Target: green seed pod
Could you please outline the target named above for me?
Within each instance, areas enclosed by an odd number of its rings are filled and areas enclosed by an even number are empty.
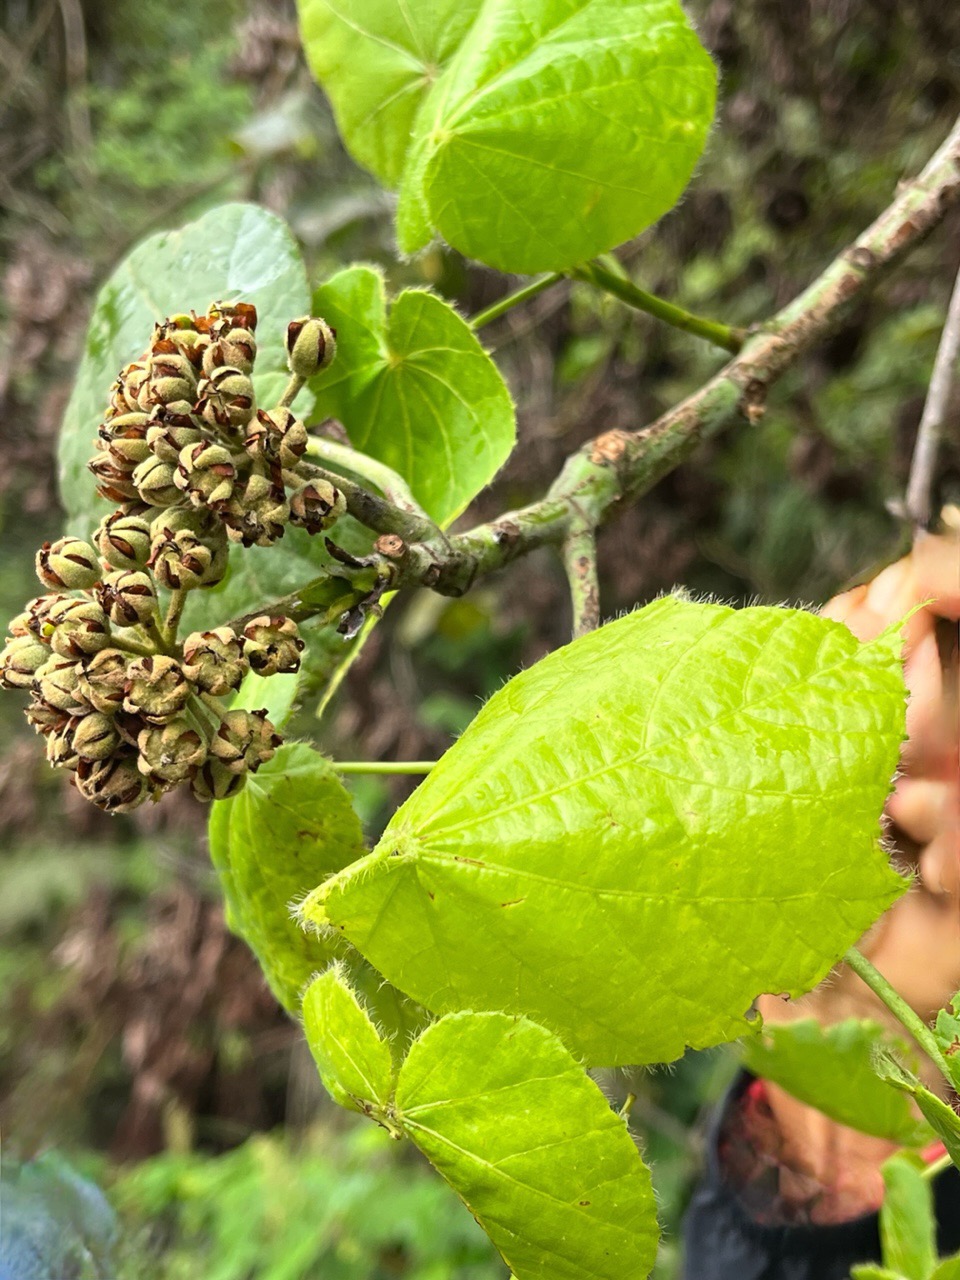
[[[60,727],[47,735],[45,751],[48,762],[54,767],[64,768],[72,771],[77,769],[80,757],[76,747],[76,728],[80,721],[79,717],[71,717]]]
[[[117,468],[124,471],[132,471],[152,455],[144,433],[144,436],[139,438],[120,438],[113,441],[106,450],[107,455]]]
[[[243,653],[243,643],[231,627],[221,627],[209,631],[192,633],[183,641],[183,671],[188,680],[199,688],[216,696],[221,696],[238,688],[249,669],[249,665]]]
[[[256,419],[248,428],[244,443],[244,448],[254,456],[259,455],[270,461],[276,461],[284,468],[293,468],[306,451],[308,440],[308,433],[304,424],[287,408],[276,408],[268,411],[258,411]]]
[[[304,528],[310,533],[315,535],[329,527],[346,512],[346,503],[342,492],[325,480],[319,479],[305,482],[292,492],[289,499],[291,523]]]
[[[110,640],[109,624],[106,613],[98,604],[87,600],[76,600],[51,612],[51,618],[56,617],[56,623],[50,641],[52,651],[62,657],[82,661],[108,647]]]
[[[54,590],[85,590],[94,586],[101,578],[101,567],[95,550],[88,542],[72,537],[64,537],[53,543],[45,542],[36,557],[36,573],[43,585]]]
[[[31,635],[13,636],[0,654],[0,687],[8,689],[30,689],[34,687],[36,674],[50,659],[50,648],[36,637]]]
[[[190,686],[178,662],[173,658],[163,655],[153,655],[137,659],[129,665],[123,708],[127,713],[141,716],[149,724],[164,724],[180,713],[185,707],[191,692]]]
[[[108,813],[121,813],[136,809],[149,795],[149,784],[137,767],[135,753],[123,751],[99,762],[80,761],[77,771],[76,786],[81,795]]]
[[[262,615],[248,622],[244,630],[244,651],[252,670],[263,676],[298,671],[300,666],[300,655],[305,645],[300,637],[296,623],[289,617]]]
[[[200,419],[187,407],[177,406],[158,406],[152,415],[146,433],[146,440],[153,454],[163,461],[176,464],[183,449],[200,442],[203,438]]]
[[[129,659],[121,650],[106,648],[96,654],[85,667],[80,677],[78,688],[81,696],[97,711],[104,715],[114,716],[122,707],[128,675]]]
[[[149,398],[153,404],[164,405],[179,401],[193,402],[198,392],[194,367],[186,355],[173,350],[155,350],[148,360],[149,377]],[[161,342],[156,345],[161,348],[173,347],[172,343]]]
[[[84,697],[80,688],[80,681],[83,670],[80,664],[59,656],[54,656],[35,673],[35,688],[43,702],[56,709],[72,716],[85,714],[92,709]]]
[[[98,430],[99,441],[107,447],[120,440],[145,440],[147,428],[150,420],[147,415],[139,411],[134,411],[111,417],[102,423]]]
[[[203,803],[231,798],[242,790],[246,782],[246,775],[232,772],[218,760],[214,758],[209,758],[196,772],[190,780],[190,790],[195,799]]]
[[[253,772],[272,757],[282,740],[267,717],[266,710],[247,711],[238,710],[227,712],[210,744],[210,755],[218,760],[228,771],[238,774]]]
[[[46,736],[63,728],[70,717],[65,713],[39,699],[35,696],[25,713],[28,722],[39,735]]]
[[[175,482],[175,469],[172,463],[165,462],[152,455],[135,468],[132,478],[138,494],[145,503],[155,507],[167,507],[179,501],[180,493]]]
[[[139,396],[149,379],[145,361],[135,361],[124,368],[111,388],[110,395],[110,409],[120,415],[139,410]]]
[[[108,454],[102,454],[91,460],[87,465],[97,481],[96,488],[98,495],[111,502],[125,504],[138,498],[138,490],[132,479],[132,473],[118,466]]]
[[[49,644],[49,640],[54,624],[50,619],[51,612],[59,603],[75,598],[59,593],[52,593],[39,596],[29,601],[23,612],[10,621],[8,628],[11,637],[31,636],[45,644]]]
[[[218,369],[225,366],[231,366],[248,375],[253,371],[257,348],[255,336],[251,330],[240,328],[233,328],[228,330],[207,346],[203,353],[203,372],[209,377]]]
[[[163,726],[149,726],[143,729],[138,738],[139,759],[138,766],[143,774],[170,784],[176,784],[187,780],[207,759],[208,751],[206,742],[193,724],[183,716],[177,716]]]
[[[113,623],[121,627],[131,626],[148,621],[156,613],[157,601],[152,580],[148,573],[141,570],[120,570],[106,576],[101,586],[99,596],[101,605]]]
[[[322,318],[303,317],[290,323],[287,330],[286,345],[289,366],[292,372],[301,378],[308,379],[329,366],[336,355],[336,333]]]
[[[218,424],[235,429],[245,426],[256,414],[256,399],[253,383],[249,376],[235,367],[225,365],[214,370],[210,377],[202,379],[198,387],[198,397],[215,406],[214,411]]]
[[[227,502],[233,494],[237,473],[230,452],[221,445],[200,443],[184,449],[181,453],[176,473],[176,483],[181,490],[186,492],[192,504],[199,508],[207,506],[215,508],[220,504]]]
[[[150,523],[141,516],[131,516],[118,509],[103,519],[94,536],[100,554],[113,569],[138,569],[144,567],[150,555]]]
[[[156,580],[160,585],[170,590],[191,590],[203,584],[212,563],[213,557],[211,550],[188,530],[181,530],[171,538],[154,541],[149,564]]]
[[[73,736],[73,747],[78,757],[91,761],[102,760],[113,754],[120,742],[118,732],[111,718],[100,712],[95,711],[76,720]]]

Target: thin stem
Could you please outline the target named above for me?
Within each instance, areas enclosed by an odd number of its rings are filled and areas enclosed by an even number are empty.
[[[295,469],[301,479],[323,479],[343,493],[349,513],[362,524],[380,534],[396,534],[408,542],[443,540],[443,536],[437,525],[427,517],[403,510],[393,503],[374,494],[355,482],[334,472],[301,461]]]
[[[162,633],[168,646],[173,646],[176,641],[178,628],[187,599],[187,590],[174,590],[171,595],[167,611],[162,627]]]
[[[568,580],[572,605],[572,633],[574,640],[597,628],[600,621],[600,609],[595,530],[589,525],[582,522],[579,527],[571,532],[562,545],[562,557]]]
[[[857,948],[850,948],[845,957],[845,962],[887,1007],[942,1072],[949,1081],[950,1077],[943,1055],[930,1028],[866,957]]]
[[[471,328],[477,330],[491,323],[510,310],[522,304],[564,278],[563,273],[556,272],[542,276],[501,299],[473,317],[470,323]]]
[[[927,528],[931,519],[932,496],[938,452],[957,377],[957,367],[960,356],[960,272],[958,272],[943,328],[915,445],[905,499],[905,515],[912,523],[915,534]]]
[[[292,374],[278,402],[277,407],[289,407],[300,391],[305,383],[305,379],[296,374]]]
[[[953,1161],[950,1155],[945,1153],[935,1161],[925,1167],[921,1173],[921,1177],[926,1180],[932,1181],[941,1173],[953,1165]]]
[[[361,479],[371,482],[396,506],[426,520],[428,515],[417,502],[405,480],[390,467],[352,448],[325,437],[310,435],[307,444],[307,455],[345,469]]]
[[[335,762],[334,766],[337,772],[344,774],[378,774],[401,775],[421,775],[429,773],[438,762],[434,761],[412,761],[400,762],[378,761],[359,762]]]
[[[122,651],[141,656],[152,656],[155,650],[124,635],[118,635],[115,631],[111,635],[111,647],[119,649]]]
[[[643,311],[683,331],[692,333],[734,354],[741,350],[747,337],[744,330],[700,317],[640,288],[627,278],[609,270],[598,262],[592,262],[573,269],[569,274],[574,278],[590,284],[618,298],[633,308]]]

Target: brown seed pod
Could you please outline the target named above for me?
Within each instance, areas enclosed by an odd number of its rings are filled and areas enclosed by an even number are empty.
[[[45,542],[36,555],[36,573],[43,585],[54,590],[85,590],[95,586],[101,575],[101,566],[95,550],[90,544],[80,539],[67,536],[53,543]]]
[[[120,570],[106,575],[99,589],[99,598],[101,605],[115,625],[122,627],[132,626],[148,621],[157,611],[157,598],[150,574],[142,570]]]
[[[290,323],[287,330],[286,343],[289,367],[294,374],[305,379],[312,377],[330,365],[336,355],[336,333],[322,318],[303,317]]]
[[[148,724],[166,724],[183,710],[190,696],[191,688],[179,664],[174,658],[164,655],[151,655],[134,660],[129,666],[123,707],[126,712],[141,716]]]

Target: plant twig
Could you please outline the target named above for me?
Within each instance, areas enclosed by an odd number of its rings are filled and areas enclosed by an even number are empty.
[[[442,543],[446,541],[438,526],[427,517],[402,509],[394,503],[379,497],[347,477],[301,461],[296,470],[301,479],[323,479],[343,493],[349,513],[366,527],[380,534],[396,534],[406,542],[438,541]]]
[[[915,535],[928,527],[932,513],[932,496],[938,452],[957,379],[960,356],[960,271],[958,271],[939,344],[916,440],[905,498],[904,513],[913,526]]]
[[[950,1075],[942,1053],[932,1031],[868,959],[855,948],[851,948],[844,958],[845,962],[861,979],[899,1021],[950,1082]]]
[[[625,276],[610,270],[601,263],[596,261],[576,268],[569,273],[571,277],[591,284],[634,308],[647,313],[683,331],[692,333],[732,353],[738,353],[742,348],[747,335],[745,330],[709,320],[691,313],[657,296],[642,289]]]
[[[595,529],[588,523],[584,522],[572,531],[562,544],[562,557],[569,585],[572,607],[572,634],[575,639],[597,628],[600,621],[600,608]]]
[[[380,490],[388,501],[401,509],[425,520],[430,518],[414,497],[406,481],[394,470],[381,462],[348,446],[323,436],[310,435],[307,445],[307,455],[348,471],[360,479],[370,482]]]
[[[921,1177],[925,1180],[931,1181],[937,1178],[940,1174],[953,1165],[953,1161],[950,1155],[945,1153],[922,1170]]]
[[[477,330],[494,321],[513,308],[523,303],[564,278],[562,273],[556,272],[541,277],[502,298],[472,318],[470,325],[472,329]]]
[[[428,773],[435,767],[436,761],[412,761],[392,762],[388,761],[344,762],[338,761],[333,763],[336,771],[342,774],[418,775],[423,775]]]

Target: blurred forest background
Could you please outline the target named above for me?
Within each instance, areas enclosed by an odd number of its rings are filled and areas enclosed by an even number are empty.
[[[280,1278],[486,1280],[505,1275],[467,1213],[411,1156],[327,1105],[298,1033],[272,1001],[253,958],[227,931],[204,844],[204,813],[178,795],[125,819],[104,819],[44,765],[41,747],[8,697],[0,712],[0,1114],[8,1167],[54,1147],[106,1187],[122,1218],[121,1274],[139,1280]],[[428,282],[473,312],[516,284],[439,250],[405,266],[393,259],[390,200],[344,155],[323,97],[307,73],[289,0],[170,5],[156,0],[0,0],[0,616],[9,617],[33,593],[33,548],[61,531],[53,465],[56,435],[97,285],[136,240],[229,199],[256,200],[290,220],[317,280],[352,258],[382,261],[393,283]],[[705,314],[746,326],[783,304],[886,205],[901,175],[919,170],[960,110],[960,6],[937,0],[690,0],[687,6],[722,70],[720,117],[703,163],[682,206],[621,254],[644,286]],[[763,423],[709,444],[601,537],[603,611],[608,617],[679,583],[726,599],[817,602],[899,550],[901,529],[889,506],[901,495],[949,289],[960,260],[960,218],[956,216],[776,392]],[[391,609],[320,722],[314,712],[326,671],[319,660],[294,728],[338,758],[428,758],[443,751],[502,680],[566,639],[569,625],[563,573],[547,553],[531,557],[457,602],[415,595]],[[464,519],[468,523],[539,495],[575,446],[606,428],[640,426],[701,382],[720,360],[707,346],[576,287],[556,286],[484,331],[519,402],[520,446],[504,473]],[[733,1054],[691,1055],[672,1070],[603,1079],[613,1098],[635,1091],[634,1125],[655,1168],[668,1233],[657,1275],[674,1275],[677,1224],[698,1165],[704,1116],[736,1066]],[[386,780],[357,778],[356,801],[372,836],[406,790]],[[942,497],[960,494],[960,449],[942,460]],[[30,1176],[70,1179],[50,1156]],[[25,1174],[16,1192],[28,1204],[33,1190]]]

